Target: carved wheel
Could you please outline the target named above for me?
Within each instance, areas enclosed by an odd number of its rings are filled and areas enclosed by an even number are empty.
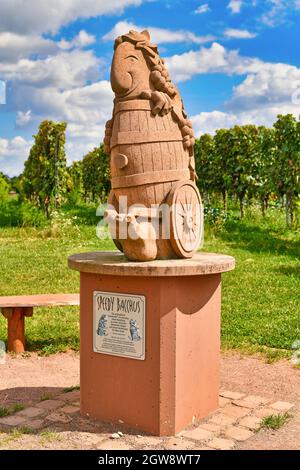
[[[178,182],[171,190],[167,197],[167,202],[170,207],[170,243],[175,253],[181,258],[190,258],[198,248],[201,242],[203,233],[203,212],[200,194],[195,184],[190,180],[188,181]]]

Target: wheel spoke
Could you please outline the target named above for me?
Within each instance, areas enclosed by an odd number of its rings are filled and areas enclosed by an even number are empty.
[[[187,207],[188,203],[188,195],[189,194],[185,193],[185,204]]]
[[[174,225],[173,230],[174,236],[176,233],[177,240],[171,241],[176,253],[184,257],[196,248],[201,235],[202,226],[201,209],[201,199],[199,199],[197,188],[190,181],[185,183],[179,183],[173,194],[172,207],[176,204],[176,208],[173,211],[172,220]]]

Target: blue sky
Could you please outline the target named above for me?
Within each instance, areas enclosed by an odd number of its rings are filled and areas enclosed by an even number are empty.
[[[79,159],[92,148],[102,142],[105,121],[110,118],[113,97],[109,82],[109,74],[114,38],[130,29],[149,29],[153,42],[158,43],[161,56],[165,57],[172,80],[178,85],[197,136],[205,132],[213,133],[217,128],[249,123],[272,125],[278,113],[300,114],[300,56],[299,52],[300,34],[300,0],[84,0],[0,0],[0,79],[6,83],[6,105],[0,95],[0,171],[12,175],[22,172],[24,161],[32,144],[32,137],[42,119],[64,120],[68,122],[67,151],[69,162]]]

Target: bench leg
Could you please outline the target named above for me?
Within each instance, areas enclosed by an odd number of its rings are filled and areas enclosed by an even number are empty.
[[[14,352],[17,354],[21,353],[25,351],[25,315],[24,308],[16,307],[12,309],[11,315],[7,316],[8,326],[8,352]]]

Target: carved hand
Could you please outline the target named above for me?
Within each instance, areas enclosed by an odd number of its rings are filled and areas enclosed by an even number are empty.
[[[141,94],[141,98],[145,99],[149,99],[153,104],[152,114],[155,115],[159,114],[162,116],[167,114],[172,110],[173,106],[171,98],[165,93],[157,91],[146,90]]]

